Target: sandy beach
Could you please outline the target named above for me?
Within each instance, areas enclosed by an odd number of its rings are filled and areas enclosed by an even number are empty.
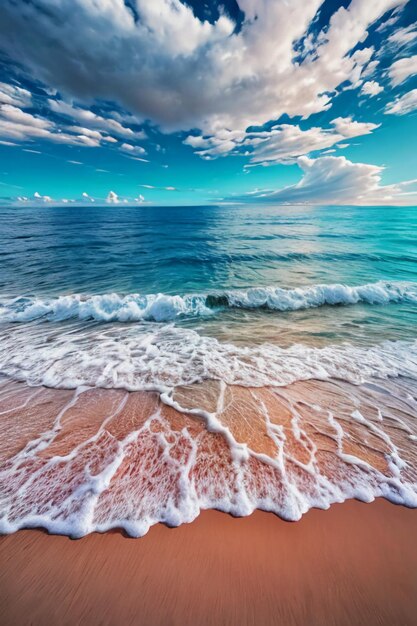
[[[336,381],[310,381],[278,389],[223,388],[220,409],[218,383],[177,389],[172,399],[187,412],[196,405],[210,411],[217,406],[217,432],[210,431],[210,422],[162,403],[157,394],[99,389],[80,391],[33,388],[4,378],[1,389],[1,482],[4,512],[2,524],[8,534],[0,537],[0,623],[5,626],[60,624],[117,625],[246,625],[413,625],[417,619],[417,511],[379,498],[368,504],[350,498],[323,511],[314,507],[355,491],[366,500],[391,486],[387,496],[394,499],[410,492],[415,479],[414,413],[413,384],[406,380],[357,387]],[[259,509],[250,515],[246,505],[261,509],[263,504],[302,518],[292,523]],[[214,510],[205,510],[190,524],[200,509],[215,509],[235,507],[248,517],[236,517]],[[44,528],[69,535],[87,535],[79,540],[47,533]],[[306,501],[311,509],[301,517],[300,508]],[[246,450],[250,456],[235,457]],[[139,539],[128,536],[147,533]]]
[[[58,624],[116,625],[121,624],[156,625],[227,624],[338,625],[413,625],[417,619],[417,512],[379,499],[370,505],[352,501],[334,505],[327,511],[312,510],[296,523],[284,522],[272,514],[257,511],[250,517],[237,519],[215,511],[204,511],[195,522],[173,529],[158,524],[142,539],[130,539],[118,531],[90,535],[79,540],[49,535],[39,530],[20,531],[0,539],[0,621],[4,626]]]

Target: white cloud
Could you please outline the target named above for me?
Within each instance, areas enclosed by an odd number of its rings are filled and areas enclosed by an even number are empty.
[[[87,192],[83,192],[82,194],[82,198],[89,201],[93,203],[95,202],[95,199],[90,196]]]
[[[172,186],[157,186],[146,184],[141,184],[140,187],[148,189],[153,189],[167,191],[178,191],[178,189],[176,187]]]
[[[359,122],[354,120],[350,117],[338,117],[331,122],[335,127],[336,131],[345,138],[352,138],[360,136],[369,134],[379,127],[381,125],[377,124],[364,122]]]
[[[53,206],[61,206],[71,204],[82,204],[86,206],[97,201],[96,199],[91,196],[86,192],[83,192],[79,198],[62,198],[56,200],[47,195],[43,195],[36,191],[31,198],[21,195],[8,199],[17,204],[25,203],[29,206],[38,206],[44,203]],[[108,204],[124,204],[129,205],[142,204],[147,202],[142,194],[140,194],[136,197],[121,197],[113,191],[110,191],[105,199]]]
[[[372,75],[375,71],[380,62],[378,61],[380,60],[371,60],[363,70],[361,73],[361,79],[363,79]]]
[[[67,132],[62,132],[60,128],[52,121],[43,117],[26,112],[16,106],[5,104],[0,106],[0,136],[12,139],[16,141],[46,140],[56,143],[89,147],[96,147],[100,145],[102,138],[99,133],[97,136],[83,134],[83,129],[75,127],[66,129]]]
[[[222,130],[212,136],[190,136],[185,139],[184,143],[193,147],[202,158],[213,158],[230,154],[243,154],[250,157],[250,164],[267,164],[292,162],[300,156],[316,151],[327,149],[347,139],[369,134],[380,126],[372,123],[358,122],[349,117],[345,118],[340,117],[333,120],[330,128],[313,127],[307,130],[303,130],[297,125],[283,124],[274,126],[269,131],[247,132]]]
[[[34,192],[34,197],[36,201],[40,201],[45,203],[49,203],[53,202],[53,200],[50,196],[46,195],[42,195],[38,192]]]
[[[28,90],[12,85],[0,82],[0,104],[7,104],[23,108],[31,106],[32,102],[32,98],[31,94]]]
[[[260,192],[256,194],[251,194],[251,200],[290,203],[356,205],[380,205],[417,204],[417,190],[409,192],[406,187],[417,184],[415,180],[391,185],[381,185],[382,167],[361,163],[353,163],[344,157],[325,156],[315,159],[300,157],[298,163],[303,172],[303,176],[297,184],[272,192]]]
[[[135,132],[129,128],[122,125],[119,121],[109,118],[105,118],[89,110],[61,100],[55,100],[49,99],[49,105],[52,111],[59,114],[70,118],[78,122],[91,129],[95,128],[106,133],[124,137],[135,137]],[[140,133],[138,133],[139,137],[144,136]]]
[[[361,90],[362,94],[372,97],[377,95],[383,91],[383,87],[377,82],[372,80],[373,81],[368,81],[364,83]]]
[[[397,98],[392,102],[388,104],[385,110],[385,114],[391,114],[402,115],[410,113],[417,109],[417,89],[414,89]]]
[[[386,20],[385,20],[380,24],[376,30],[378,32],[383,32],[388,28],[392,26],[397,23],[401,15],[402,10],[403,6],[400,6],[392,12],[391,16]]]
[[[406,80],[413,75],[417,74],[417,55],[412,56],[399,59],[392,64],[389,69],[388,72],[391,82],[393,86],[397,86]]]
[[[136,138],[135,133],[129,129],[125,128],[117,121],[104,118],[84,109],[77,108],[62,102],[48,100],[60,106],[54,105],[54,109],[60,108],[60,113],[65,112],[65,114],[72,112],[80,120],[97,128],[75,125],[61,126],[50,119],[38,114],[30,113],[17,106],[10,104],[0,104],[0,136],[9,139],[20,142],[25,141],[45,140],[56,143],[86,147],[97,147],[110,144],[118,144],[119,140],[108,134],[108,130],[113,129],[115,134],[126,135]],[[120,146],[123,151],[129,151],[133,154],[141,154],[145,152],[142,147],[124,143]],[[13,95],[17,92],[23,104],[27,104],[26,100],[26,91],[23,97],[14,87],[9,93]],[[138,136],[142,137],[143,133],[138,132]],[[6,94],[6,90],[0,93]],[[14,101],[19,100],[15,96]],[[7,142],[11,145],[15,143]]]
[[[118,204],[120,201],[119,196],[113,191],[109,191],[109,192],[106,198],[106,202],[110,204]]]
[[[214,135],[220,130],[243,131],[250,125],[261,125],[284,114],[307,117],[330,108],[334,91],[347,83],[355,86],[372,60],[373,48],[365,46],[368,28],[388,11],[405,4],[407,0],[352,0],[347,8],[339,7],[316,38],[308,37],[301,55],[293,46],[304,39],[324,0],[274,0],[236,0],[245,18],[238,32],[234,32],[234,24],[223,15],[213,24],[197,19],[189,6],[177,0],[136,0],[135,6],[139,19],[135,20],[126,2],[117,0],[100,3],[84,0],[63,0],[53,3],[45,0],[17,5],[14,0],[3,0],[0,33],[3,48],[32,70],[36,77],[67,96],[87,103],[96,98],[116,101],[141,119],[149,119],[166,130],[202,129],[203,134]],[[119,137],[113,125],[99,128]],[[67,41],[77,51],[76,60],[68,52]],[[86,117],[81,113],[68,111],[68,115]],[[63,105],[50,104],[57,109]]]
[[[134,146],[130,144],[126,143],[122,143],[120,147],[120,150],[129,154],[132,155],[146,154],[146,152],[144,148],[140,146]]]
[[[97,145],[99,145],[104,142],[117,143],[117,139],[116,139],[111,136],[107,135],[103,135],[100,131],[78,126],[68,126],[67,129],[70,132],[75,134],[79,136],[84,136],[89,138],[93,142]]]
[[[417,38],[417,22],[414,23],[402,28],[398,29],[388,37],[388,42],[395,45],[400,46],[407,46],[413,43]]]

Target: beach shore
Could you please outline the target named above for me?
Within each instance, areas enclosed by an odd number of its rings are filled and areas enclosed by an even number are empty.
[[[217,511],[205,511],[192,523],[171,529],[159,524],[155,526],[142,539],[130,539],[123,532],[94,533],[77,541],[63,536],[52,536],[40,530],[25,530],[0,538],[0,622],[5,626],[63,624],[208,625],[281,624],[286,626],[311,624],[358,625],[411,625],[417,623],[417,512],[379,499],[370,504],[351,501],[334,505],[327,511],[311,510],[297,523],[285,522],[272,514],[257,511],[249,517],[236,519]]]
[[[4,626],[60,624],[165,626],[234,625],[410,626],[417,623],[417,511],[381,499],[365,504],[351,498],[326,510],[312,508],[296,523],[287,522],[273,514],[260,511],[238,519],[212,509],[229,504],[248,512],[245,501],[270,504],[275,497],[278,511],[292,511],[285,502],[327,502],[356,490],[367,501],[391,484],[389,494],[406,504],[416,477],[414,382],[403,379],[360,387],[336,381],[305,381],[280,389],[223,387],[220,406],[218,383],[176,389],[174,399],[184,412],[162,402],[156,393],[103,389],[77,391],[31,387],[5,379],[1,389],[0,445],[2,504],[7,515],[6,534],[0,538],[0,623]],[[188,411],[198,405],[210,413],[217,406],[218,433],[210,431],[210,423]],[[194,521],[174,528],[154,523],[161,519],[173,525],[192,520],[199,511],[186,507],[194,503],[204,510]],[[79,540],[47,533],[42,527],[72,535],[87,535]],[[231,452],[251,450],[251,455],[237,463]],[[146,533],[141,539],[130,538],[120,525],[134,535]],[[36,525],[34,530],[12,531]],[[109,530],[101,535],[91,530]]]

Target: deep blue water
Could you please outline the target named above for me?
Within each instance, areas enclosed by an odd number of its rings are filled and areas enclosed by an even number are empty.
[[[83,293],[129,292],[181,294],[219,289],[236,289],[272,285],[287,287],[339,282],[357,284],[382,280],[415,280],[417,275],[417,208],[381,207],[283,207],[223,206],[219,207],[137,208],[112,207],[64,208],[19,208],[1,209],[0,250],[0,295],[56,295],[66,293]]]

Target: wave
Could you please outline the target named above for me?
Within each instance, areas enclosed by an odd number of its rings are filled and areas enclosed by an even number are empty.
[[[349,344],[330,345],[320,348],[297,344],[285,349],[270,343],[245,347],[221,342],[212,337],[203,336],[191,329],[171,324],[149,324],[128,326],[123,332],[111,326],[73,327],[46,337],[44,327],[20,325],[3,334],[0,343],[0,372],[33,385],[62,388],[76,388],[83,385],[132,390],[152,389],[160,391],[207,380],[223,380],[226,384],[253,387],[286,385],[299,380],[336,378],[358,383],[374,378],[406,376],[417,380],[417,341],[386,341],[378,345],[366,347]]]
[[[106,322],[131,322],[144,321],[169,322],[182,317],[205,317],[226,309],[264,309],[283,312],[327,306],[338,306],[359,304],[382,305],[401,302],[417,303],[417,283],[400,281],[389,282],[381,281],[357,286],[350,286],[342,284],[322,284],[290,289],[275,287],[262,287],[245,290],[216,292],[205,294],[175,295],[161,294],[130,294],[122,296],[115,293],[87,296],[79,294],[67,295],[46,299],[31,297],[20,297],[0,304],[0,322],[28,322],[37,320],[52,321],[62,321],[70,319],[91,320]]]

